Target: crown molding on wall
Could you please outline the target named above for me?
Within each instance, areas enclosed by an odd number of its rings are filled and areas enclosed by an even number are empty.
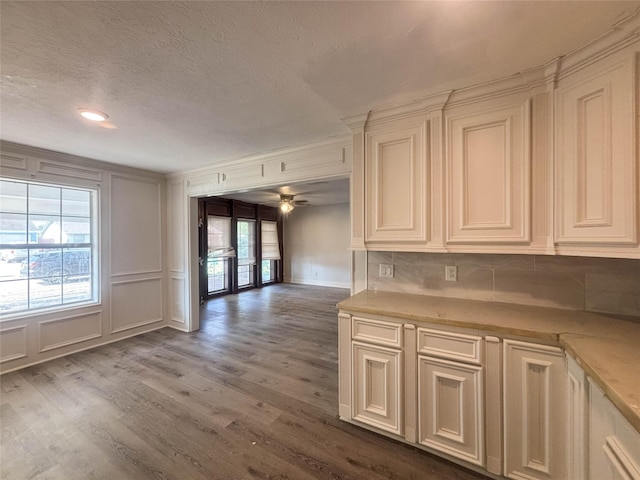
[[[165,175],[167,179],[173,180],[191,178],[201,176],[208,176],[212,178],[221,171],[232,169],[250,168],[250,166],[271,161],[285,161],[288,159],[299,159],[318,155],[320,153],[342,148],[343,150],[352,146],[352,138],[351,134],[341,135],[342,136],[333,137],[309,144],[287,147],[263,153],[251,155],[194,169],[172,172]]]
[[[160,179],[165,178],[163,173],[140,169],[74,155],[16,143],[0,140],[0,175],[5,168],[26,170],[27,159],[35,159],[43,168],[52,165],[52,162],[58,162],[67,165],[75,165],[79,170],[95,169],[136,176],[149,177]],[[24,162],[24,168],[19,167]],[[90,178],[94,181],[99,179]],[[45,171],[41,173],[52,173]]]

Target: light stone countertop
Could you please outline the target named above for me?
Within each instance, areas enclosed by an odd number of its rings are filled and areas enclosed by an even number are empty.
[[[425,322],[479,330],[499,336],[523,337],[535,341],[560,345],[577,361],[636,430],[640,432],[640,342],[640,318],[619,316],[570,310],[428,296],[366,290],[338,303],[337,307],[342,311],[388,316],[419,322]]]

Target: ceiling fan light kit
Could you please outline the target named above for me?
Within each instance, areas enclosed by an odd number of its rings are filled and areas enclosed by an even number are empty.
[[[281,194],[280,197],[280,203],[279,207],[281,212],[286,215],[287,214],[291,212],[295,207],[293,203],[293,195],[287,195]]]

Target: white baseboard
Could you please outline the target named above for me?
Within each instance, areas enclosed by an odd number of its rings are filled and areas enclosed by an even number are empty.
[[[284,278],[284,282],[287,283],[306,285],[339,288],[350,289],[350,283],[322,281],[322,280],[305,279],[293,278]]]

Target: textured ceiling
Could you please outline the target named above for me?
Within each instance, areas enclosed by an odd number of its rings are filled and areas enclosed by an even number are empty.
[[[638,7],[639,2],[489,1],[467,2],[436,1],[418,2],[63,2],[1,1],[0,6],[1,115],[0,138],[6,140],[121,164],[165,172],[194,168],[250,154],[313,141],[349,132],[340,118],[373,109],[403,103],[441,90],[462,87],[513,74],[571,51],[611,28],[620,15]],[[92,124],[76,115],[79,107],[93,108],[109,113],[110,129]]]

